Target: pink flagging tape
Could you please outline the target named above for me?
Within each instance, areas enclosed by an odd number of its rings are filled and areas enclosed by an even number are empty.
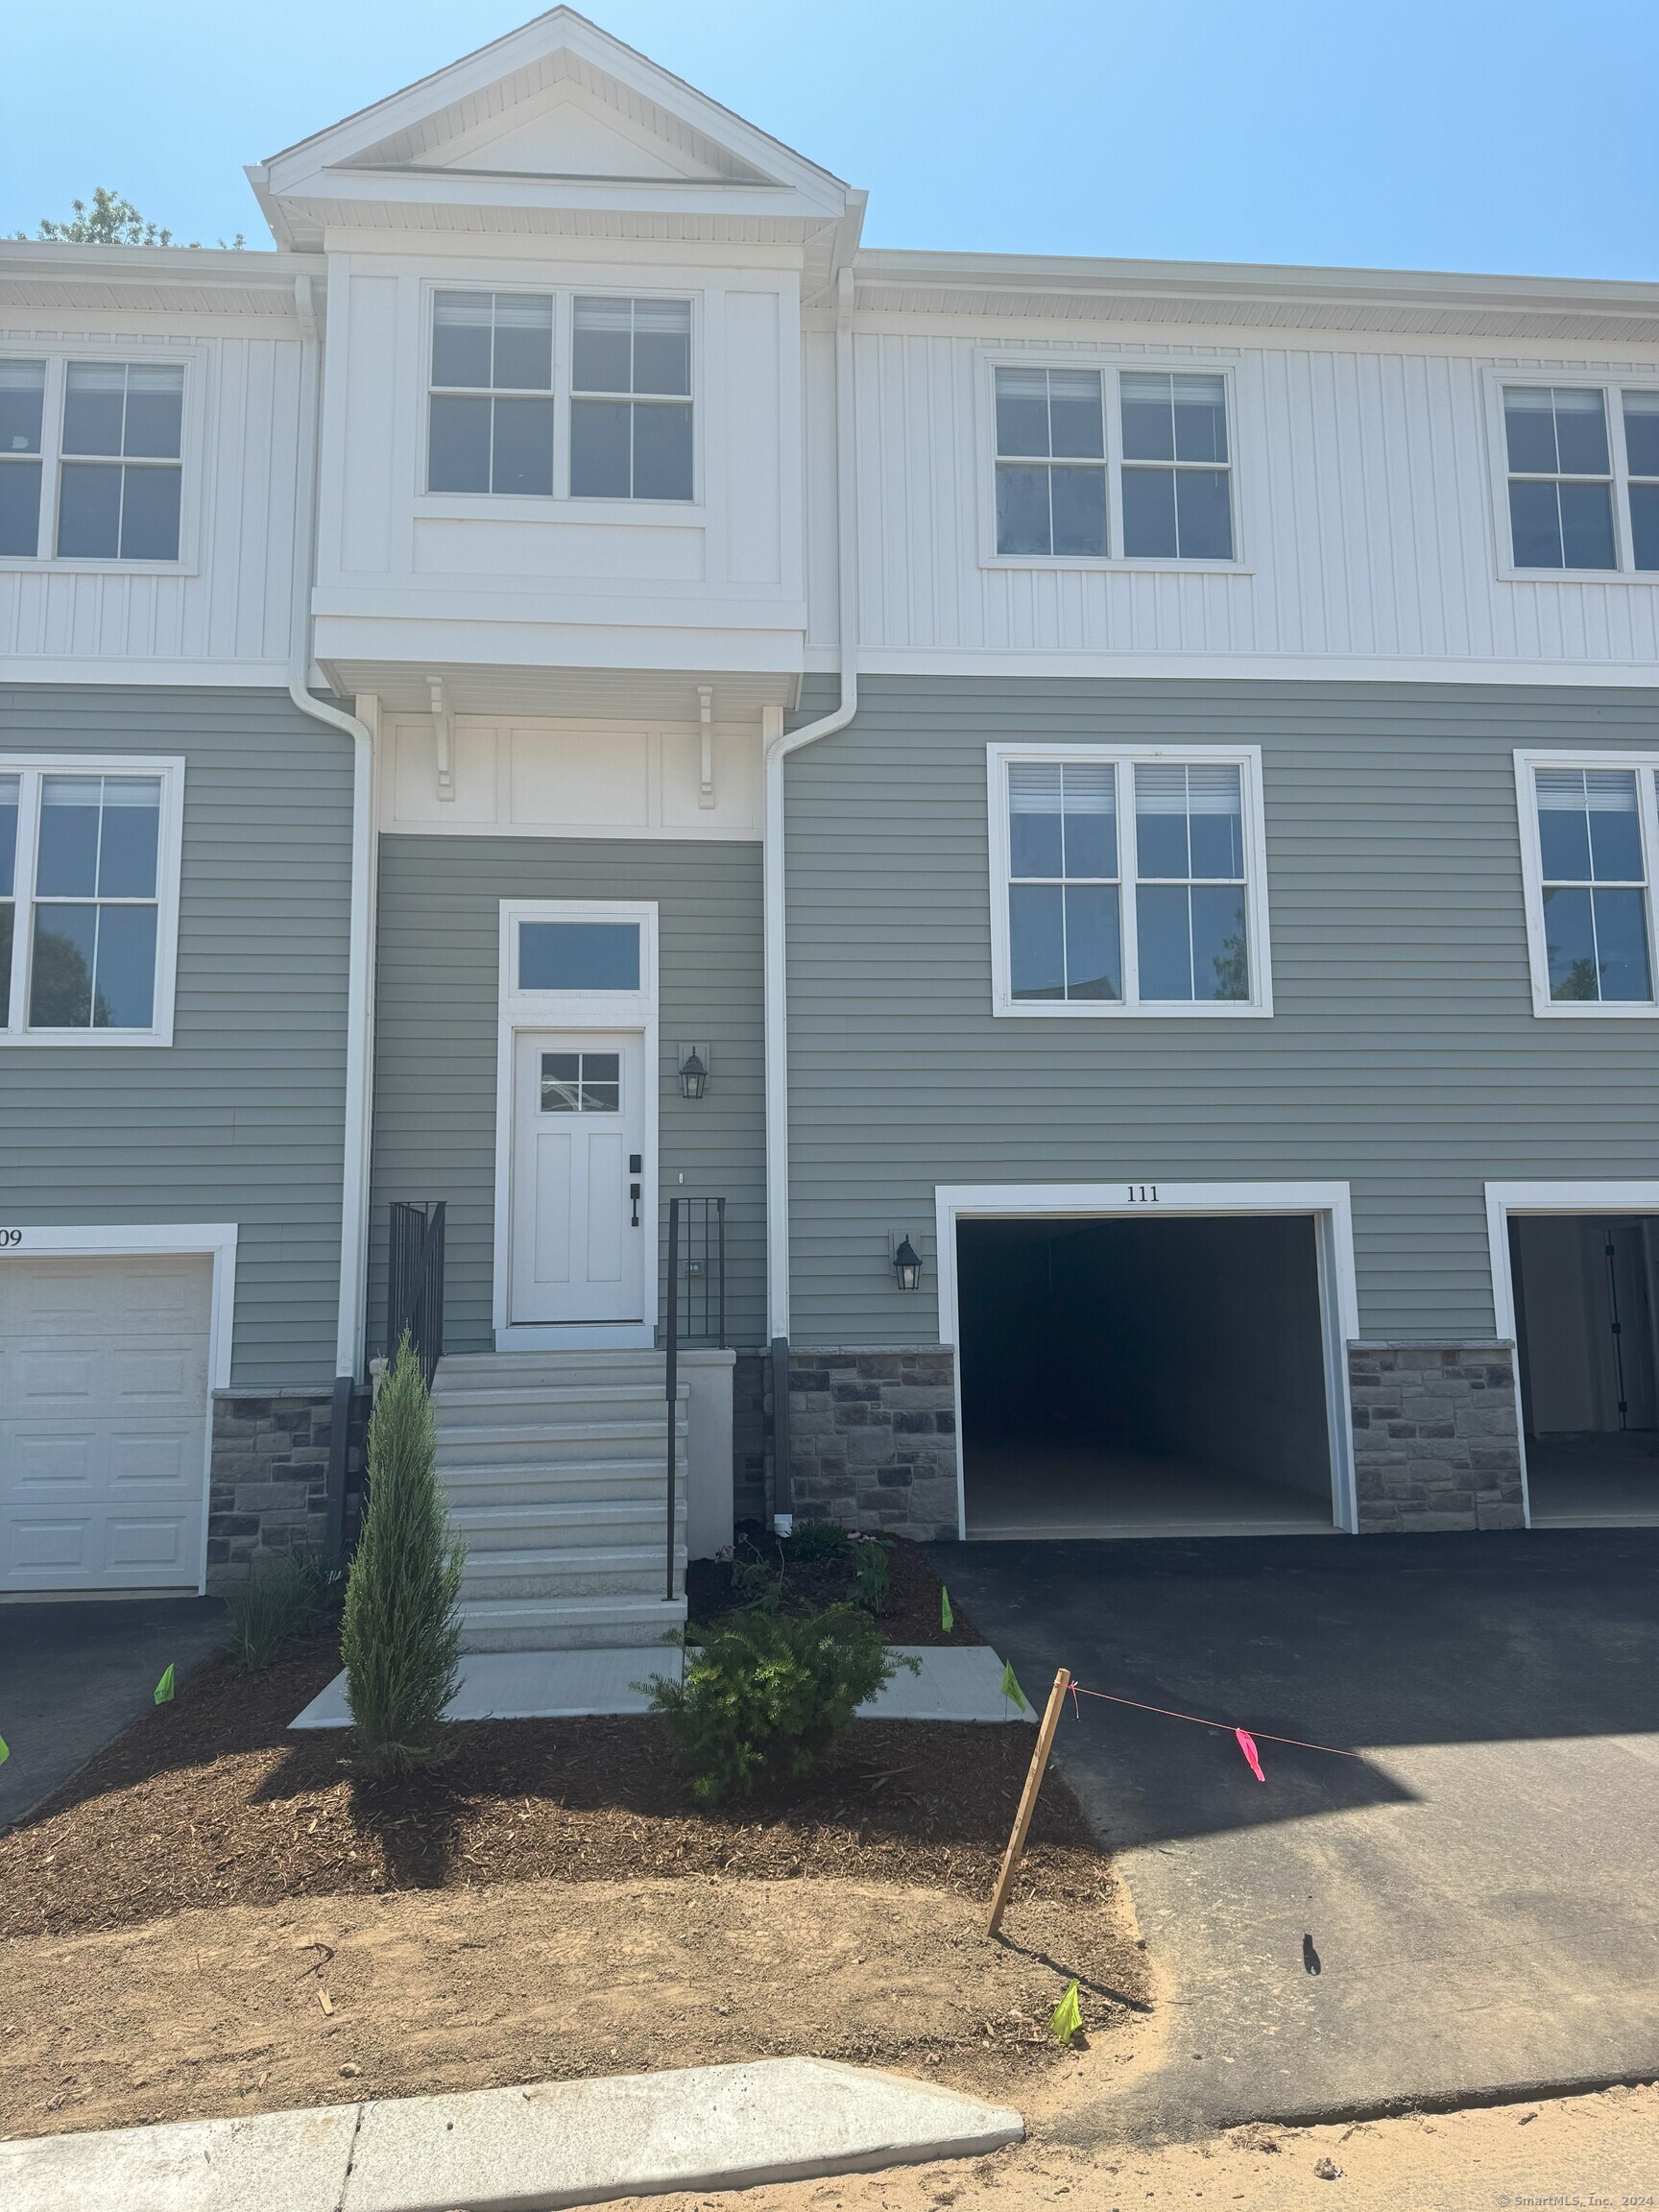
[[[1242,1727],[1236,1727],[1234,1732],[1239,1747],[1258,1782],[1264,1782],[1265,1778],[1261,1763],[1256,1743],[1251,1734]]]
[[[1253,1750],[1256,1740],[1245,1731],[1231,1724],[1091,1690],[1074,1681],[1070,1687],[1077,1694],[1215,1729],[1233,1728],[1242,1749],[1247,1742]],[[1264,1741],[1361,1760],[1363,1755],[1354,1751],[1298,1739],[1292,1739],[1259,1730],[1255,1734]]]

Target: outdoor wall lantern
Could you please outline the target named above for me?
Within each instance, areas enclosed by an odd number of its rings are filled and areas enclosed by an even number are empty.
[[[899,1288],[902,1291],[913,1292],[919,1289],[924,1262],[906,1235],[900,1242],[894,1252],[892,1262]]]
[[[697,1046],[692,1044],[686,1051],[678,1070],[682,1094],[686,1101],[697,1101],[704,1097],[709,1072],[707,1062]]]

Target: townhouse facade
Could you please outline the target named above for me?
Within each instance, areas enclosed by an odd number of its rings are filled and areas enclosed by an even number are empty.
[[[564,8],[250,171],[273,252],[0,246],[0,1587],[12,1593],[203,1587],[325,1529],[368,1364],[386,1345],[393,1205],[445,1203],[444,1391],[506,1390],[492,1435],[561,1389],[639,1405],[658,1387],[675,1198],[677,1302],[720,1283],[723,1325],[694,1352],[680,1555],[729,1539],[733,1514],[813,1513],[920,1536],[1518,1527],[1659,1518],[1656,869],[1659,865],[1659,288],[1639,284],[869,251],[862,195]],[[551,1536],[519,1484],[471,1494],[469,1540],[500,1569],[477,1603],[525,1615]],[[568,1603],[634,1590],[655,1494],[640,1453],[637,1530],[609,1520]]]

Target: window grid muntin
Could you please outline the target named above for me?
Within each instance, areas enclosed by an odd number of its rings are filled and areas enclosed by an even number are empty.
[[[1160,761],[1136,763],[1134,772],[1137,988],[1142,1002],[1210,1004],[1248,1003],[1252,993],[1243,775],[1238,763]],[[1232,908],[1236,935],[1220,942],[1237,947],[1230,956],[1241,988],[1201,993],[1198,988],[1200,894],[1237,890]],[[1148,990],[1150,930],[1144,925],[1151,914],[1175,912],[1175,894],[1180,892],[1187,950],[1185,968],[1188,991]],[[1213,819],[1230,824],[1226,868],[1199,866],[1194,823]],[[1143,823],[1181,821],[1184,868],[1155,865],[1161,856],[1153,850],[1149,866],[1147,848],[1156,844]],[[1208,899],[1202,904],[1219,912],[1219,901]],[[1220,980],[1220,958],[1212,955],[1216,976]]]
[[[1645,816],[1645,784],[1651,785],[1654,777],[1638,766],[1534,761],[1530,781],[1538,866],[1538,912],[1547,996],[1552,1007],[1654,1006],[1654,933],[1647,825]],[[1608,963],[1600,959],[1601,944],[1620,894],[1634,910],[1641,945],[1644,991],[1609,994],[1602,988]],[[1564,916],[1581,907],[1589,923],[1588,937],[1596,992],[1557,987],[1550,930],[1552,908]],[[1596,847],[1595,826],[1598,813],[1628,815],[1632,821],[1635,873],[1602,872]],[[1545,827],[1547,815],[1584,813],[1584,870],[1580,872],[1552,867]],[[1629,807],[1614,803],[1627,791]],[[1583,960],[1574,960],[1569,970],[1582,970]],[[1582,808],[1569,802],[1581,794]]]
[[[145,1044],[170,1042],[176,955],[180,763],[84,759],[65,756],[0,769],[0,824],[5,824],[5,788],[14,781],[18,798],[15,830],[10,843],[13,854],[10,978],[0,970],[0,1040],[67,1046],[85,1040]],[[36,911],[53,906],[143,911],[155,917],[149,961],[150,1019],[147,1023],[36,1023],[31,1017]],[[146,786],[156,790],[154,889],[146,896],[99,891],[86,899],[38,891],[41,819],[45,786],[58,781],[92,784],[118,783]],[[0,849],[10,841],[0,827]]]
[[[692,301],[646,296],[618,299],[604,295],[572,295],[569,410],[570,429],[570,498],[612,497],[690,503],[695,499],[695,479]],[[601,407],[627,414],[627,490],[577,488],[578,461],[578,421]],[[628,384],[600,385],[580,381],[576,371],[585,334],[581,323],[585,311],[614,317],[628,310]],[[639,380],[640,311],[674,312],[683,316],[683,326],[672,333],[684,339],[684,391],[641,387]],[[658,418],[684,423],[685,451],[673,458],[685,469],[684,490],[638,492],[641,416],[652,410],[666,411]]]
[[[996,537],[998,557],[1017,559],[1109,559],[1112,545],[1106,422],[1105,373],[1098,369],[998,366],[993,372]],[[1004,546],[1003,489],[1017,474],[1032,476],[1043,473],[1046,522],[1046,547],[1023,551]],[[1097,483],[1099,497],[1099,544],[1095,547],[1059,549],[1060,527],[1055,498],[1056,477],[1074,483]],[[1099,451],[1055,451],[1055,380],[1094,385],[1094,415]],[[1040,378],[1043,386],[1044,449],[1021,450],[1003,445],[1003,399],[1034,398],[1034,392],[1022,396],[1014,389],[1022,379],[1035,387]],[[1072,397],[1073,405],[1085,405],[1080,392]]]
[[[53,530],[54,558],[64,561],[108,561],[161,565],[180,559],[183,525],[182,487],[185,379],[184,365],[175,362],[112,361],[70,356],[63,361],[57,448],[57,500]],[[72,482],[87,480],[94,473],[115,475],[114,543],[111,551],[63,545],[65,514],[72,510],[67,489]],[[121,376],[120,438],[114,447],[81,446],[71,440],[77,373],[92,378]],[[149,471],[152,484],[165,480],[172,485],[172,509],[162,518],[170,551],[140,551],[128,546],[129,478],[143,478]],[[153,380],[153,389],[174,402],[174,452],[128,451],[134,376]],[[136,526],[141,529],[146,519],[140,511]]]
[[[556,295],[552,293],[484,290],[445,286],[434,291],[431,301],[426,475],[427,491],[448,495],[505,497],[552,497],[554,493],[557,385]],[[435,401],[470,402],[487,406],[489,424],[483,485],[452,486],[434,485],[436,431],[439,419]],[[439,380],[440,319],[446,304],[489,300],[489,381],[482,383],[443,382]],[[502,404],[511,409],[534,406],[545,409],[547,461],[544,491],[538,486],[523,489],[496,486],[498,425]],[[523,385],[495,381],[504,311],[510,326],[513,310],[544,304],[547,312],[547,382]]]
[[[1103,1016],[1201,1018],[1270,1017],[1272,1010],[1265,855],[1262,840],[1261,757],[1255,748],[1210,748],[1199,745],[1189,750],[1125,745],[1055,750],[990,747],[994,773],[993,803],[1000,811],[1000,826],[993,839],[994,867],[1000,868],[1000,879],[991,887],[1002,919],[993,931],[997,981],[993,1011],[1027,1017]],[[1019,878],[1014,876],[1009,778],[1015,768],[1079,761],[1111,765],[1118,772],[1117,819],[1122,997],[1115,1000],[1036,999],[1016,996],[1013,987],[1015,962],[1009,891]],[[1242,884],[1241,914],[1246,989],[1243,998],[1168,998],[1147,997],[1142,987],[1135,893],[1142,880],[1158,885],[1171,879],[1141,877],[1133,776],[1143,765],[1172,765],[1200,770],[1223,767],[1238,774],[1242,877],[1194,878],[1201,884]]]
[[[1232,562],[1236,556],[1232,482],[1232,441],[1228,418],[1227,379],[1221,373],[1121,369],[1118,378],[1119,469],[1122,486],[1124,558]],[[1170,490],[1170,517],[1176,541],[1172,552],[1130,544],[1128,482],[1167,478]],[[1182,484],[1218,478],[1226,543],[1225,551],[1185,551],[1181,541],[1186,519]],[[1132,405],[1144,410],[1154,405],[1152,394],[1132,389],[1156,384],[1168,386],[1169,451],[1167,455],[1130,453],[1126,411]],[[1204,410],[1218,430],[1219,452],[1208,455],[1183,454],[1181,391],[1202,385],[1214,388],[1210,403]]]
[[[1121,1002],[1124,996],[1121,880],[1122,854],[1116,763],[1110,761],[1010,762],[1007,777],[1009,863],[1006,888],[1011,997],[1022,1004],[1100,1002]],[[1059,919],[1060,974],[1058,989],[1021,989],[1014,976],[1022,913],[1040,912],[1051,904]],[[1047,781],[1058,804],[1058,870],[1021,867],[1015,825],[1023,815],[1050,819],[1035,805],[1021,806],[1019,799],[1037,800]],[[1073,856],[1069,824],[1093,819],[1109,820],[1113,866],[1109,872],[1071,865],[1090,858],[1081,830],[1078,833],[1079,852]],[[1112,894],[1092,902],[1107,926],[1097,933],[1110,951],[1106,975],[1073,974],[1073,941],[1077,941],[1077,966],[1081,971],[1088,959],[1085,941],[1090,892]],[[1020,899],[1020,892],[1057,892],[1055,902]]]

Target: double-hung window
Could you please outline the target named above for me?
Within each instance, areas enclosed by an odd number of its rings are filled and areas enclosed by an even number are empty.
[[[428,491],[550,496],[553,491],[555,403],[553,389],[553,300],[550,294],[439,291],[434,298],[428,442]]]
[[[1659,756],[1518,755],[1517,762],[1534,1008],[1538,1014],[1623,1015],[1659,1012],[1655,992],[1656,918],[1653,858],[1656,849],[1656,782]]]
[[[42,482],[42,431],[46,371],[45,361],[0,360],[0,554],[36,558],[38,552]]]
[[[1659,391],[1590,385],[1504,384],[1502,389],[1503,441],[1511,563],[1515,570],[1648,574],[1659,571]]]
[[[999,1014],[1260,1013],[1271,1011],[1259,757],[1255,749],[994,746],[990,750],[994,1008]]]
[[[691,389],[691,312],[688,301],[578,298],[574,301],[570,417],[570,491],[572,496],[688,502],[694,496]]]
[[[998,560],[1119,560],[1130,563],[1231,563],[1237,558],[1228,379],[1220,373],[1012,365],[994,368],[995,477],[995,548]]]
[[[182,766],[177,762],[60,758],[12,761],[0,757],[0,1041],[168,1043],[171,1036]]]
[[[181,556],[185,371],[182,363],[60,359],[0,360],[0,557],[72,563],[177,564]]]

